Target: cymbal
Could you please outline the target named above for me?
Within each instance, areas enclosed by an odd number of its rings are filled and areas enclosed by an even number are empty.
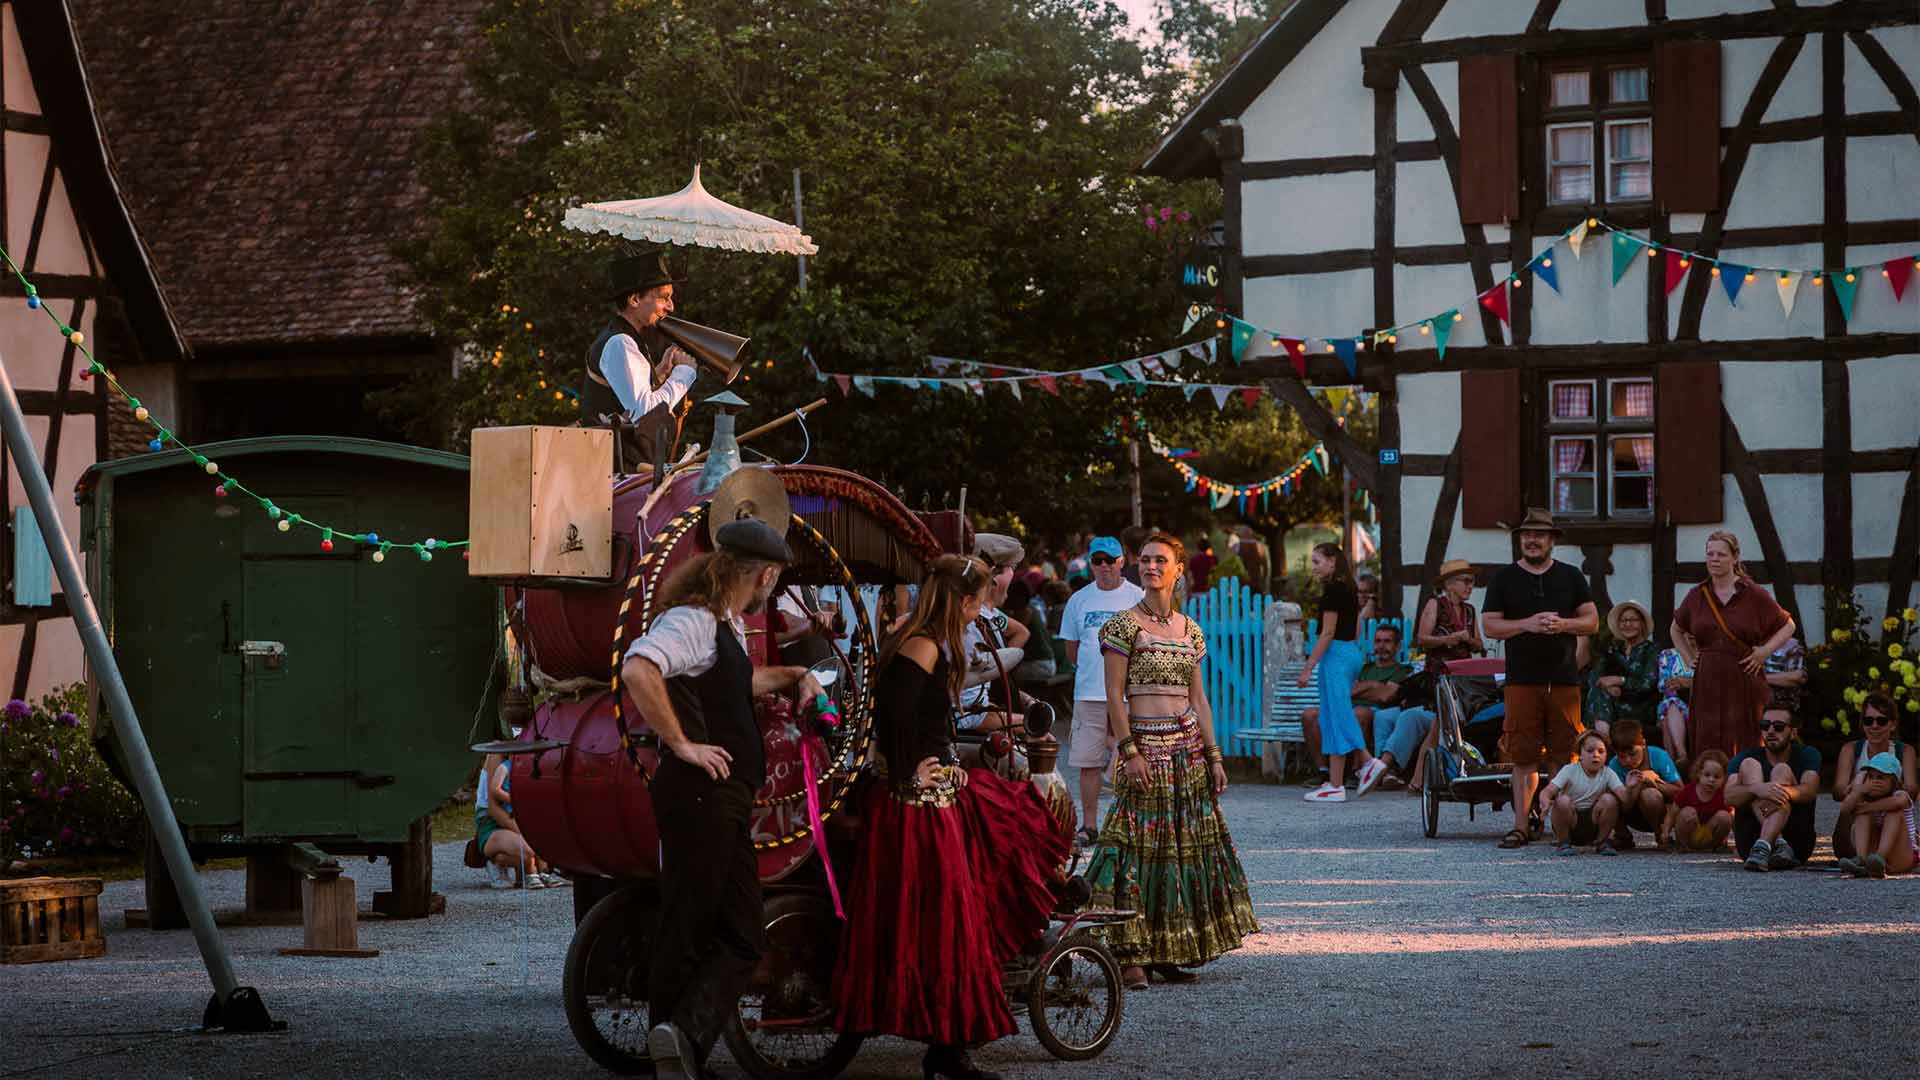
[[[537,753],[565,747],[568,743],[562,740],[544,739],[525,741],[517,739],[501,739],[472,744],[470,750],[477,753],[498,753],[506,755],[529,753]]]
[[[747,517],[758,518],[784,536],[787,532],[792,518],[790,501],[783,483],[770,469],[757,466],[744,466],[728,474],[711,496],[707,524],[708,537],[717,544],[716,532],[722,525]]]

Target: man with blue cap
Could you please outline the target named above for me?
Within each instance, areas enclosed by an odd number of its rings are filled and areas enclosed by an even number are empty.
[[[1123,578],[1126,556],[1118,538],[1100,535],[1091,541],[1087,557],[1095,580],[1074,593],[1063,609],[1060,630],[1069,662],[1075,665],[1074,702],[1067,764],[1078,769],[1084,823],[1075,840],[1082,846],[1092,845],[1098,830],[1098,806],[1103,773],[1109,765],[1114,742],[1108,727],[1104,663],[1098,638],[1110,617],[1139,603],[1145,595],[1142,587]]]

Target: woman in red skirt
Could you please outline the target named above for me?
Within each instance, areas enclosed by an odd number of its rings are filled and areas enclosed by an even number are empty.
[[[933,562],[912,612],[882,653],[875,700],[876,778],[866,800],[862,858],[853,881],[833,988],[838,1027],[844,1031],[897,1036],[929,1043],[923,1076],[965,1080],[994,1080],[972,1064],[967,1050],[1016,1030],[1001,979],[1002,964],[1043,932],[1054,901],[1050,878],[1069,850],[1033,787],[1010,783],[985,770],[965,771],[955,764],[952,717],[965,669],[961,656],[964,635],[992,584],[990,570],[980,560],[948,555]]]
[[[1740,542],[1731,532],[1715,531],[1706,539],[1704,554],[1709,579],[1693,589],[1674,613],[1670,634],[1681,657],[1695,667],[1688,726],[1689,757],[1716,748],[1731,757],[1761,744],[1760,722],[1770,696],[1763,672],[1766,659],[1793,637],[1796,625],[1771,595],[1752,581],[1740,559]]]

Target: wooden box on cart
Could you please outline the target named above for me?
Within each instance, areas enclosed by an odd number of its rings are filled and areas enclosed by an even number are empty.
[[[99,920],[98,899],[103,887],[100,879],[65,879],[39,877],[0,882],[0,965],[97,957],[107,952]]]
[[[612,574],[612,530],[613,431],[606,429],[545,426],[477,428],[471,437],[469,576],[510,581],[536,581],[542,579],[604,579]]]

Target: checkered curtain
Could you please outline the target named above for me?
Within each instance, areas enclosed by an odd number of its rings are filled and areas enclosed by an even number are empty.
[[[1558,384],[1553,387],[1553,417],[1557,419],[1585,419],[1593,416],[1593,387],[1586,384]]]
[[[1636,382],[1623,385],[1625,410],[1623,416],[1640,417],[1651,417],[1653,413],[1653,385],[1647,382]]]
[[[1654,442],[1652,437],[1637,437],[1630,440],[1630,445],[1636,465],[1636,470],[1644,472],[1652,472],[1654,463]]]
[[[1568,439],[1555,443],[1556,472],[1563,473],[1591,472],[1591,466],[1588,461],[1590,443],[1584,440]]]

